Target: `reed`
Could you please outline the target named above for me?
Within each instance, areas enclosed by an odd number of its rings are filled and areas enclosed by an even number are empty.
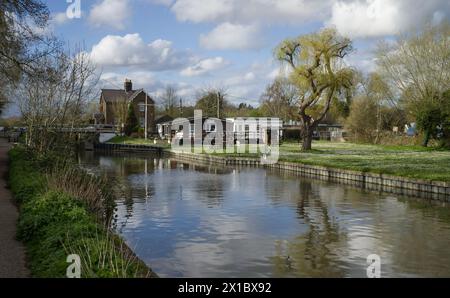
[[[65,242],[64,249],[68,255],[75,254],[79,256],[81,261],[81,274],[83,278],[148,278],[154,275],[119,238],[110,232],[97,231],[94,235],[90,234],[80,240],[71,239],[69,235]]]
[[[112,187],[105,176],[96,176],[87,172],[87,171],[66,163],[66,165],[53,167],[46,175],[48,188],[54,190],[67,194],[83,203],[87,207],[88,211],[95,215],[100,221],[108,225],[110,222],[115,205],[114,200],[114,192]]]

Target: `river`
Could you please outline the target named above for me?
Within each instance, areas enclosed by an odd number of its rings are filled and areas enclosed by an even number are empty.
[[[293,174],[282,173],[258,168],[230,168],[219,166],[188,163],[152,154],[137,156],[85,152],[80,157],[80,164],[94,173],[106,175],[119,190],[115,224],[117,231],[142,260],[147,263],[160,277],[254,277],[367,277],[367,257],[372,254],[380,255],[381,263],[381,277],[450,277],[450,206],[445,203],[368,191],[349,186],[300,177]]]

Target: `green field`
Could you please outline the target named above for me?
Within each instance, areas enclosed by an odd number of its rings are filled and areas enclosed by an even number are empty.
[[[417,146],[394,146],[366,145],[349,143],[314,142],[312,151],[307,153],[301,152],[299,144],[291,143],[286,143],[280,146],[280,160],[345,169],[386,174],[437,181],[450,181],[450,151],[445,151]]]
[[[280,150],[280,160],[285,161],[336,168],[393,175],[429,180],[450,182],[450,151],[439,150],[434,148],[426,148],[418,146],[393,146],[371,145],[348,143],[337,143],[322,141],[317,141],[313,143],[313,150],[308,152],[302,152],[301,147],[299,143],[286,142],[281,145]],[[257,155],[248,153],[240,154],[229,154],[229,156],[251,157],[257,157]],[[217,155],[226,155],[224,154],[214,154]]]

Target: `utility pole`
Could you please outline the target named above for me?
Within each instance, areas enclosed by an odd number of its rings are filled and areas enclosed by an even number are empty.
[[[178,99],[180,100],[180,117],[183,117],[183,107],[182,98]]]
[[[148,138],[148,96],[146,91],[145,93],[146,97],[145,102],[145,130],[144,134],[145,136],[145,140],[149,139]]]
[[[217,97],[217,118],[220,119],[220,104],[221,94],[222,93],[218,92]]]

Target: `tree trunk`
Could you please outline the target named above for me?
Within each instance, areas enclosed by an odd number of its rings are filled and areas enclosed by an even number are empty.
[[[302,136],[302,151],[308,151],[312,149],[312,143],[313,137],[314,127],[312,126],[308,123],[306,123],[303,128],[302,131],[301,138]]]
[[[312,149],[312,142],[313,136],[311,132],[303,137],[302,144],[302,151],[308,151]]]
[[[422,145],[424,147],[428,147],[428,145],[430,138],[430,130],[428,129],[424,131],[426,132],[425,133]]]
[[[311,117],[305,114],[304,110],[300,110],[300,115],[302,122],[301,134],[302,142],[302,151],[308,151],[312,149],[312,143],[314,127],[311,122]]]

